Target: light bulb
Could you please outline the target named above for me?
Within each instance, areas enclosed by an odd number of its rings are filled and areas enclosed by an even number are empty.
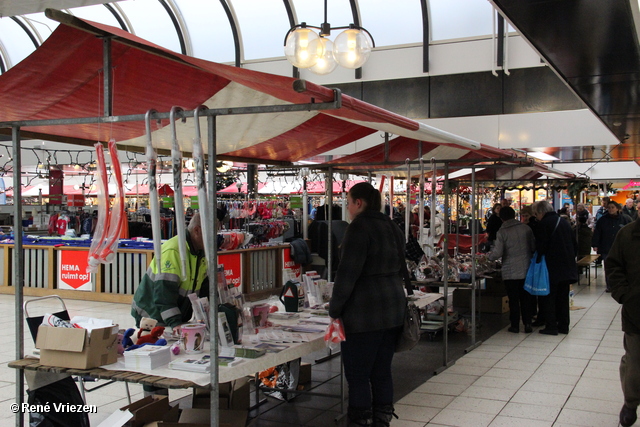
[[[325,75],[331,73],[338,65],[334,58],[333,49],[333,43],[329,40],[320,36],[317,41],[316,39],[310,43],[310,50],[315,49],[318,59],[315,65],[309,68],[309,70],[318,75]]]
[[[284,51],[286,56],[290,63],[299,68],[308,68],[316,64],[318,58],[317,49],[312,49],[311,46],[319,37],[315,32],[307,28],[298,28],[288,34],[286,41]]]
[[[347,29],[338,35],[335,40],[333,49],[335,60],[343,67],[351,69],[356,69],[361,67],[367,60],[371,52],[371,44],[368,37],[363,31],[356,29]]]

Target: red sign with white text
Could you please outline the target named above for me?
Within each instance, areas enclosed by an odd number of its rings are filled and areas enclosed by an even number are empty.
[[[242,282],[242,258],[240,253],[236,253],[232,254],[218,254],[218,264],[223,264],[224,266],[225,276],[227,284],[228,285],[232,283],[236,287],[241,286]]]
[[[63,250],[58,252],[58,289],[69,289],[83,291],[93,291],[93,287],[91,273],[87,272],[88,260],[88,252],[81,250]]]
[[[291,248],[283,248],[283,269],[287,269],[292,271],[295,275],[296,279],[301,280],[301,265],[295,263],[291,257]]]

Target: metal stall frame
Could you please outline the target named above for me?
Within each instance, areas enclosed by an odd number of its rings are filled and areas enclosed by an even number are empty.
[[[24,334],[23,315],[24,294],[23,296],[24,274],[22,267],[24,261],[21,234],[17,232],[22,230],[21,217],[22,206],[21,199],[21,159],[20,128],[25,127],[55,125],[68,126],[84,124],[117,123],[124,122],[167,119],[189,119],[196,114],[207,117],[208,129],[208,162],[215,164],[217,158],[216,147],[216,131],[215,118],[221,116],[247,114],[276,113],[338,109],[342,106],[341,91],[334,89],[334,100],[329,102],[264,106],[256,106],[227,108],[186,110],[117,116],[104,115],[106,116],[59,119],[12,121],[0,123],[0,127],[12,128],[14,178],[14,233],[16,237],[14,245],[16,251],[13,267],[16,285],[15,294],[15,311],[16,359],[22,359],[24,355],[24,344],[21,338]],[[213,362],[214,368],[210,371],[211,393],[211,414],[210,425],[215,427],[219,426],[218,413],[218,364]],[[210,324],[217,324],[217,275],[213,273],[211,277],[210,296],[212,309],[210,313]],[[215,212],[216,202],[216,173],[210,173],[208,179],[209,202],[211,215]],[[16,403],[21,406],[24,400],[24,371],[17,369],[16,374]],[[206,243],[212,256],[208,261],[208,271],[217,271],[217,247],[215,239],[211,239]],[[24,415],[18,411],[16,415],[16,426],[24,426]]]

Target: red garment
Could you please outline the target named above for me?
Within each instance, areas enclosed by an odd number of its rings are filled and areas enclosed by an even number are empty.
[[[57,220],[56,224],[57,232],[60,235],[65,235],[67,228],[68,224],[68,220],[62,217],[61,217]]]
[[[49,235],[52,235],[57,234],[57,227],[58,213],[51,215],[50,220],[49,218],[48,231]]]

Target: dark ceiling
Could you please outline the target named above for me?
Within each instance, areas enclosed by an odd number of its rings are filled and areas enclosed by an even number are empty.
[[[640,143],[640,54],[632,7],[628,0],[491,0],[494,4],[512,24],[533,46],[552,68],[617,137],[621,144],[615,147],[609,147],[607,152],[611,160],[638,159]],[[587,151],[591,147],[580,147]]]

